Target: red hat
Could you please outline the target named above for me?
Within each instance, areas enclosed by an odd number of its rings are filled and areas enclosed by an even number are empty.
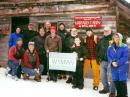
[[[56,32],[56,27],[55,26],[51,26],[50,30],[55,30]]]

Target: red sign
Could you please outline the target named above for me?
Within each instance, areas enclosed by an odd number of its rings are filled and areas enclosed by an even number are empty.
[[[74,27],[79,28],[98,28],[102,27],[102,21],[101,23],[102,18],[98,16],[78,16],[74,17]]]

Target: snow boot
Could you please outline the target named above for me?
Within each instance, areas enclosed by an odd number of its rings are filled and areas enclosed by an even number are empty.
[[[65,82],[68,83],[72,83],[72,77],[69,77],[67,81]]]
[[[100,94],[104,94],[109,93],[109,89],[108,88],[104,88],[104,89],[99,91]]]
[[[109,95],[109,97],[116,97],[115,94],[116,93],[111,92]]]
[[[37,73],[34,79],[35,81],[40,82],[41,82],[41,75]]]
[[[27,74],[23,73],[22,75],[24,80],[29,80],[29,76]]]

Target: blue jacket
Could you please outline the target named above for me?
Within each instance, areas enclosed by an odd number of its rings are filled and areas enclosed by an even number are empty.
[[[12,46],[16,46],[16,42],[18,38],[22,38],[23,40],[23,35],[22,34],[18,34],[15,32],[11,34],[8,42],[8,47],[11,48]]]
[[[127,77],[128,73],[128,49],[127,45],[122,43],[122,46],[115,47],[117,48],[115,49],[114,50],[115,44],[116,43],[112,43],[112,45],[108,47],[107,53],[109,64],[110,62],[111,68],[112,78],[114,81],[118,81],[116,80],[121,81],[126,81],[128,76]],[[116,61],[118,65],[118,67],[113,67],[112,62],[115,61]]]

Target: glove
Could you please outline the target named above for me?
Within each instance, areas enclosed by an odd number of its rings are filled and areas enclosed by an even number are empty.
[[[117,62],[112,62],[113,67],[116,67],[114,68],[118,67],[118,66]]]

